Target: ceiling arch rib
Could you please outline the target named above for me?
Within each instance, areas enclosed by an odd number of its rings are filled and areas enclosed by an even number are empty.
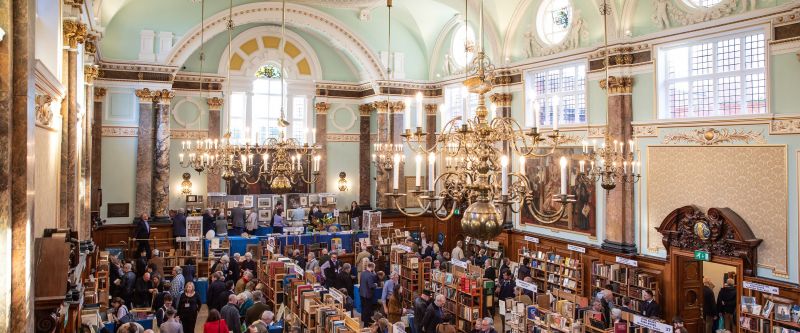
[[[315,9],[305,6],[293,4],[287,4],[287,12],[286,19],[287,25],[313,31],[328,38],[332,46],[336,47],[349,57],[358,67],[360,78],[365,81],[385,79],[385,70],[374,52],[368,48],[366,43],[356,36],[343,24],[333,17]],[[232,11],[234,24],[239,25],[251,23],[280,23],[281,15],[281,3],[265,2],[235,6]],[[198,24],[187,33],[176,45],[167,58],[167,65],[178,66],[184,63],[188,58],[200,45],[200,25]],[[226,31],[228,11],[224,11],[207,18],[204,22],[207,36],[214,36]]]

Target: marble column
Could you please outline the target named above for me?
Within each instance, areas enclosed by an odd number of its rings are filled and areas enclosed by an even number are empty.
[[[429,150],[436,144],[437,122],[438,104],[425,104],[426,120],[426,126],[425,130],[427,134],[426,141],[426,146]],[[427,156],[423,158],[427,158]]]
[[[376,208],[388,208],[388,199],[384,194],[389,192],[391,178],[391,170],[386,170],[383,165],[381,164],[376,167],[376,203],[375,201]],[[389,121],[388,106],[387,101],[379,101],[373,103],[373,107],[377,110],[377,138],[374,143],[386,144],[391,142],[390,141],[388,125]],[[380,157],[378,157],[378,161],[380,162]]]
[[[637,253],[635,241],[635,224],[633,210],[634,199],[633,194],[633,184],[618,182],[615,188],[607,192],[606,197],[605,232],[605,238],[601,248],[608,250],[628,254]],[[632,139],[632,93],[633,77],[609,77],[608,91],[609,95],[608,108],[609,116],[608,133],[611,137],[624,142]],[[600,82],[601,88],[606,89],[606,83],[604,79]],[[624,149],[629,149],[627,144]]]
[[[153,125],[154,120],[153,107],[153,102],[154,92],[146,88],[135,91],[139,101],[139,121],[137,147],[136,186],[136,192],[135,213],[137,217],[141,214],[146,213],[150,214],[153,212],[152,208],[152,200],[153,151],[154,146]]]
[[[315,104],[316,118],[316,135],[315,139],[317,145],[320,149],[316,152],[321,158],[319,169],[319,174],[314,184],[315,193],[324,193],[327,189],[326,185],[327,165],[327,160],[331,157],[327,155],[327,116],[330,104],[323,102]]]
[[[152,100],[157,104],[154,110],[155,116],[155,142],[153,154],[153,165],[152,184],[153,188],[152,201],[152,207],[155,217],[160,218],[168,218],[170,192],[169,191],[170,156],[170,104],[171,100],[174,96],[174,92],[165,89],[156,92]]]
[[[370,125],[370,116],[374,107],[370,104],[363,104],[359,106],[359,170],[359,193],[358,200],[359,204],[365,204],[370,202],[370,180],[371,176],[370,172],[372,163],[371,162],[371,148]]]
[[[208,129],[208,138],[212,140],[221,139],[221,112],[223,104],[223,99],[218,97],[207,98],[207,103],[209,108]],[[215,173],[207,173],[207,192],[221,192],[221,177],[219,172]]]
[[[65,199],[66,209],[64,218],[66,221],[67,227],[75,231],[80,223],[78,205],[78,178],[79,174],[78,165],[78,122],[77,85],[77,65],[78,57],[77,48],[73,48],[71,44],[68,51],[67,68],[68,73],[67,84],[67,111],[66,118],[62,119],[66,124],[66,129],[67,143],[66,151],[62,151],[62,161],[66,161],[66,168],[61,170],[67,172],[61,175],[66,181],[62,183],[67,187],[61,189],[61,194]]]
[[[80,207],[79,232],[79,240],[85,240],[91,238],[91,198],[92,182],[91,175],[93,144],[93,135],[92,126],[94,114],[93,104],[94,102],[94,80],[99,74],[99,67],[95,65],[84,65],[85,86],[84,105],[85,105],[82,119],[80,119],[82,134],[80,166],[80,180],[79,185],[82,186],[81,191],[84,195],[80,198],[79,207]]]
[[[91,129],[92,135],[91,140],[92,144],[91,157],[91,189],[90,193],[91,201],[91,212],[98,214],[102,205],[101,178],[101,164],[102,160],[101,156],[102,140],[102,117],[104,100],[107,92],[105,88],[95,87],[93,95],[94,99],[92,123]]]
[[[33,0],[0,1],[0,25],[6,29],[5,39],[0,43],[0,76],[4,78],[0,83],[0,164],[0,233],[4,241],[0,245],[0,277],[4,282],[0,290],[0,331],[17,332],[33,332],[35,324],[33,317],[34,288],[32,266],[35,261],[33,257],[34,242],[32,233],[33,213],[35,141],[34,131],[35,95],[33,73],[34,53],[34,20],[35,13]]]

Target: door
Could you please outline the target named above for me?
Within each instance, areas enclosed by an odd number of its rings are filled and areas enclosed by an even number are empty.
[[[684,320],[686,329],[690,332],[703,332],[704,326],[702,315],[703,295],[703,269],[702,262],[697,261],[690,257],[675,255],[677,267],[676,299],[678,308],[678,313]],[[670,322],[672,318],[664,318]]]

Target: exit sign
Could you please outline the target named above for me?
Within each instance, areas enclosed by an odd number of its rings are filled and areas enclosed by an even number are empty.
[[[695,250],[694,253],[694,259],[700,261],[710,261],[710,255],[708,252],[699,250]]]

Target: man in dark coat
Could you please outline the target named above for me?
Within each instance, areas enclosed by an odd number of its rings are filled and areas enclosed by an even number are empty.
[[[437,325],[441,323],[444,314],[442,307],[444,306],[446,299],[444,295],[438,294],[435,298],[434,302],[431,303],[426,310],[425,314],[422,321],[422,332],[427,333],[435,333]]]
[[[359,281],[361,285],[359,289],[360,293],[362,308],[362,320],[365,326],[367,326],[372,323],[372,318],[375,305],[373,298],[375,291],[377,288],[378,280],[377,275],[373,272],[375,267],[374,263],[368,263],[365,270],[361,272]],[[331,256],[331,260],[334,260],[335,254]]]
[[[227,304],[230,295],[235,295],[234,290],[234,285],[233,281],[224,281],[224,289],[216,296],[215,305],[217,310],[221,311],[222,307]]]
[[[324,263],[321,267],[325,276],[325,283],[326,287],[332,287],[336,285],[335,282],[342,264],[338,259],[338,255],[336,253],[332,253],[329,260]]]
[[[241,202],[239,205],[231,210],[231,216],[233,228],[236,236],[240,235],[244,229],[244,224],[246,216],[245,215],[245,211]]]
[[[414,320],[413,323],[416,332],[421,332],[422,322],[426,311],[431,302],[431,291],[425,289],[422,294],[421,294],[414,300],[413,307]]]
[[[511,274],[510,270],[504,270],[502,276],[501,280],[496,288],[496,292],[500,301],[504,301],[505,299],[514,297],[514,292],[515,282],[511,278]]]
[[[715,297],[713,290],[714,285],[709,279],[704,277],[703,296],[703,313],[705,324],[705,332],[713,332],[713,327],[717,318],[718,312],[716,308],[716,304]]]
[[[215,309],[219,310],[221,308],[217,306],[217,298],[225,289],[224,275],[220,272],[217,272],[212,275],[212,282],[209,284],[207,296],[207,302],[209,309]]]
[[[348,292],[348,296],[353,297],[354,287],[353,276],[351,275],[352,267],[349,263],[345,263],[340,270],[336,280],[336,288],[339,289],[345,288]]]
[[[245,321],[248,326],[257,321],[260,320],[262,313],[271,309],[265,302],[264,297],[261,291],[253,291],[252,295],[254,303],[251,307],[247,309],[245,317]]]
[[[737,305],[737,297],[735,283],[733,279],[729,278],[719,292],[717,299],[717,310],[719,315],[723,317],[725,329],[733,332],[733,317],[736,311]]]
[[[237,254],[235,254],[233,259],[229,262],[228,266],[228,270],[229,270],[228,274],[226,277],[226,281],[233,281],[234,283],[238,281],[241,276],[239,258],[238,252]]]
[[[186,218],[184,209],[180,207],[177,211],[176,215],[172,218],[173,226],[173,237],[186,237]]]
[[[654,300],[654,296],[652,291],[648,289],[645,289],[643,295],[644,301],[641,305],[642,316],[646,317],[657,318],[661,318],[661,314],[662,316],[660,305]]]
[[[214,221],[215,223],[215,218],[213,214],[211,209],[207,209],[203,215],[202,216],[202,234],[204,238],[208,231],[214,229],[215,226]]]
[[[152,298],[152,294],[150,291],[153,287],[150,277],[150,273],[146,272],[141,276],[136,279],[135,288],[133,301],[134,307],[141,308],[147,307],[147,308],[151,307]]]
[[[526,277],[532,276],[531,275],[530,262],[530,258],[523,258],[521,265],[518,267],[517,274],[517,279],[522,280]]]
[[[134,236],[137,240],[137,253],[140,253],[144,250],[148,259],[150,258],[151,251],[149,241],[151,231],[149,214],[144,212],[141,216],[140,220],[137,221]]]

